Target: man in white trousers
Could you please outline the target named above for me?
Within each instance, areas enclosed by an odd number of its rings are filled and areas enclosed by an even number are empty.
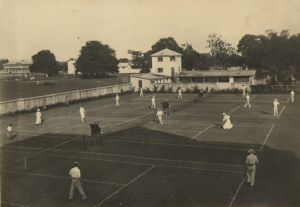
[[[248,151],[250,155],[247,156],[246,161],[246,167],[247,177],[247,181],[250,185],[252,187],[254,186],[255,178],[256,167],[258,164],[258,160],[257,156],[254,155],[254,153],[255,153],[253,149],[252,149],[248,150]]]
[[[246,108],[248,104],[249,109],[250,107],[251,109],[250,101],[250,97],[248,93],[246,95],[246,104],[243,106]]]

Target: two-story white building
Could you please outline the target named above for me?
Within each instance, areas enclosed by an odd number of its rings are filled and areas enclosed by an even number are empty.
[[[151,87],[150,84],[153,83],[170,83],[172,82],[172,78],[180,72],[182,71],[182,54],[176,52],[166,48],[166,49],[160,51],[151,55],[152,64],[152,68],[150,73],[135,74],[130,76],[130,81],[137,92],[142,86],[145,90],[146,87]]]
[[[67,61],[68,65],[68,74],[75,74],[75,69],[76,71],[75,64],[77,59],[74,59],[72,58]]]

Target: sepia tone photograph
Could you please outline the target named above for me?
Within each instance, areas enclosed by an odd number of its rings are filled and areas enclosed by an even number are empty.
[[[123,0],[0,0],[0,206],[5,207],[234,207],[300,207],[300,43],[300,0]]]

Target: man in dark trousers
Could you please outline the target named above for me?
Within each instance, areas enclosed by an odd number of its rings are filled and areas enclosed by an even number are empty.
[[[204,92],[202,88],[199,92],[199,100],[200,102],[204,102],[205,93]]]

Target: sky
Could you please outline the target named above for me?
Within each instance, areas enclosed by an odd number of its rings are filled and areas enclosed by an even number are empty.
[[[135,50],[146,52],[150,50],[152,45],[156,43],[160,38],[173,37],[179,45],[186,43],[192,44],[193,48],[201,53],[209,52],[206,41],[210,34],[216,33],[229,43],[236,47],[240,39],[247,34],[264,35],[266,30],[272,29],[280,33],[283,30],[290,29],[290,35],[300,33],[300,0],[46,0],[0,0],[0,59],[19,60],[25,59],[30,60],[32,56],[42,50],[50,50],[56,57],[57,61],[66,61],[72,58],[77,58],[80,54],[80,49],[87,41],[96,40],[108,45],[115,50],[117,58],[130,58],[127,50]]]

